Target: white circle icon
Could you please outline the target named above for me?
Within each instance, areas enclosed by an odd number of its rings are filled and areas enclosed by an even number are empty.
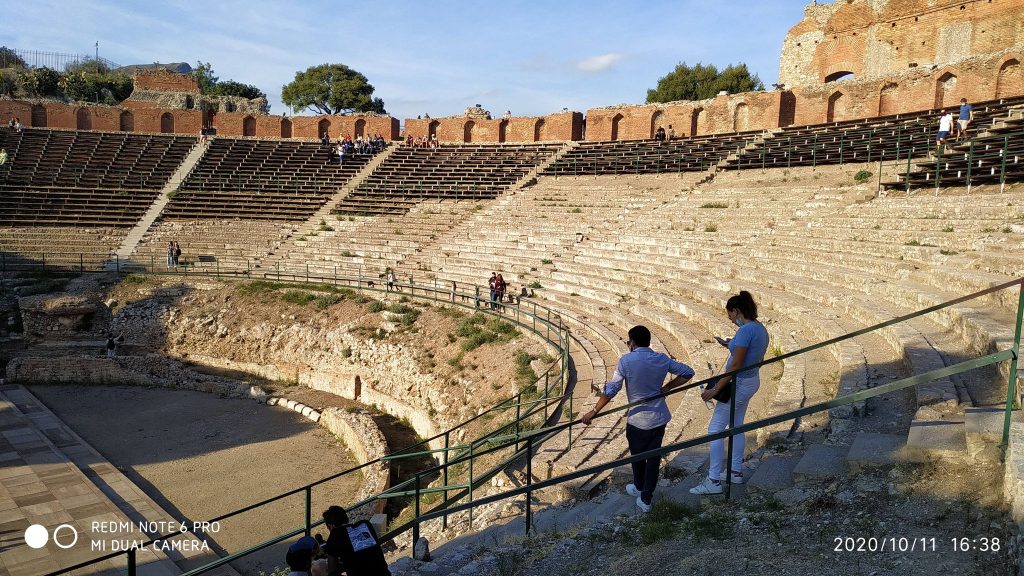
[[[47,543],[49,537],[47,529],[43,526],[38,524],[33,524],[26,529],[25,534],[25,539],[26,543],[30,548],[37,549],[43,548]]]
[[[69,524],[62,524],[53,530],[53,540],[55,545],[62,549],[67,549],[72,547],[77,543],[78,537],[77,530]],[[70,543],[65,544],[58,541],[58,534],[62,529],[66,529],[66,531],[70,531],[73,537]]]

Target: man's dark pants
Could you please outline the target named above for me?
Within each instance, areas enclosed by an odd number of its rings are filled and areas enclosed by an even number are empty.
[[[645,503],[650,504],[658,481],[661,456],[632,463],[634,484],[641,493],[641,498]],[[627,424],[626,429],[626,436],[630,454],[634,455],[661,447],[666,427],[665,425],[646,430]]]

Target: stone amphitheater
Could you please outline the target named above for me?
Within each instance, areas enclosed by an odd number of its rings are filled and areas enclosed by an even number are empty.
[[[813,86],[750,96],[779,105],[761,127],[736,95],[659,109],[615,107],[588,114],[588,136],[519,142],[444,141],[435,148],[390,145],[335,163],[316,139],[217,136],[206,141],[181,135],[32,126],[0,133],[11,160],[0,166],[0,426],[0,574],[276,574],[289,541],[317,528],[317,511],[337,500],[374,524],[395,574],[713,574],[779,571],[838,574],[1018,574],[1024,507],[1024,423],[1019,412],[1022,371],[1017,365],[1024,300],[1024,83],[1016,48],[997,47],[982,55],[940,50],[952,63],[912,72],[869,69],[877,50],[839,59],[835,42],[819,49],[837,59],[820,71],[795,62],[813,20],[854,47],[859,11],[887,3],[857,1],[811,8],[787,40],[782,67]],[[651,328],[653,349],[693,366],[697,382],[720,374],[728,354],[713,338],[733,334],[723,303],[740,289],[753,292],[772,340],[759,391],[750,408],[743,482],[725,496],[689,494],[708,472],[708,409],[693,385],[667,397],[672,414],[654,510],[641,515],[622,489],[630,478],[622,398],[589,427],[579,423],[626,350],[625,333],[639,323]],[[953,66],[996,78],[995,87],[979,81],[970,138],[936,146],[935,116],[954,99]],[[135,530],[139,549],[58,546],[58,525],[96,541],[96,527],[186,519],[222,522],[173,536],[165,528]],[[895,112],[885,81],[928,82],[936,105],[910,98]],[[654,141],[655,120],[684,110],[694,128],[682,138]],[[822,90],[822,111],[804,104],[783,123],[785,94],[810,98]],[[511,286],[506,301],[491,304],[485,281],[495,271]],[[185,417],[189,436],[176,451],[159,443]],[[30,547],[23,536],[31,524],[51,530],[50,546]],[[116,357],[103,356],[107,335],[125,336]],[[825,79],[856,69],[843,91]],[[901,14],[877,14],[870,26],[904,21]],[[728,129],[720,129],[715,106],[728,108]],[[176,263],[166,255],[170,241],[182,247]],[[163,422],[150,430],[140,412]]]

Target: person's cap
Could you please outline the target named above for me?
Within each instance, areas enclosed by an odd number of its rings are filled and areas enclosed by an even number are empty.
[[[309,536],[304,536],[290,546],[288,550],[289,553],[296,553],[304,551],[310,551],[315,550],[318,544],[314,538]]]

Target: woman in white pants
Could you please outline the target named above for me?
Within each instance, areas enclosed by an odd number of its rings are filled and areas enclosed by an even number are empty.
[[[732,339],[718,339],[719,343],[728,348],[730,353],[724,372],[730,372],[762,362],[768,347],[769,337],[767,330],[757,319],[757,306],[749,292],[742,291],[737,295],[730,297],[725,306],[729,319],[739,327]],[[729,401],[717,403],[707,433],[712,434],[726,430],[729,426],[731,403],[735,401],[734,426],[743,425],[749,402],[761,386],[757,367],[737,373],[736,386],[731,392]],[[711,442],[709,475],[703,482],[689,491],[695,494],[722,494],[725,473],[724,464],[726,440],[720,439]],[[745,445],[744,434],[734,436],[733,455],[731,464],[731,483],[743,484],[742,465]],[[732,376],[722,378],[712,387],[706,388],[702,395],[703,400],[708,401],[729,386]]]

